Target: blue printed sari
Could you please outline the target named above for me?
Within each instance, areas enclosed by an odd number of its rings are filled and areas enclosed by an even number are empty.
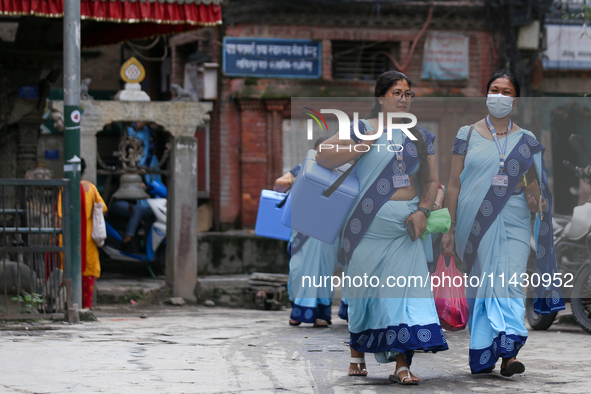
[[[338,245],[338,239],[331,245],[309,237],[301,247],[292,256],[290,262],[290,275],[288,285],[289,296],[292,301],[292,312],[290,318],[296,321],[307,323],[314,323],[319,318],[331,322],[331,304],[333,292],[330,287],[330,280],[324,283],[324,277],[333,275],[337,261]],[[292,231],[292,245],[297,235],[297,231]]]
[[[430,286],[411,285],[399,287],[387,287],[387,281],[390,276],[406,278],[419,277],[424,281],[429,279],[424,242],[420,238],[414,242],[409,237],[404,223],[410,214],[417,211],[419,197],[406,201],[390,201],[387,192],[392,192],[392,177],[386,172],[393,167],[396,172],[397,165],[391,164],[395,154],[386,149],[387,135],[383,134],[374,144],[371,150],[360,159],[356,169],[360,185],[360,193],[344,232],[344,248],[348,261],[346,273],[349,278],[368,276],[380,278],[377,288],[369,285],[358,287],[345,283],[348,306],[348,320],[351,347],[356,351],[374,353],[378,362],[396,361],[396,354],[403,353],[410,365],[415,350],[438,351],[447,349],[447,344],[440,325]],[[416,146],[408,139],[404,142],[401,130],[393,130],[393,143],[405,144],[404,157],[406,172],[416,177],[419,166]],[[420,130],[427,145],[429,154],[433,154],[433,136],[424,130]],[[382,196],[387,198],[380,203],[376,203]],[[351,241],[350,237],[357,237],[357,241]],[[375,215],[368,220],[364,216]]]
[[[492,187],[492,177],[499,171],[499,154],[495,141],[484,138],[474,129],[467,148],[466,143],[469,126],[463,126],[458,132],[452,154],[465,155],[464,168],[460,176],[461,188],[458,200],[455,237],[457,254],[462,260],[469,277],[467,295],[470,307],[470,315],[468,326],[470,331],[469,362],[472,373],[490,373],[499,358],[515,357],[526,341],[528,333],[524,322],[525,309],[524,304],[525,294],[522,286],[508,284],[512,280],[522,282],[521,274],[525,274],[530,250],[531,224],[529,208],[522,188],[514,189],[533,163],[536,168],[542,191],[549,203],[541,227],[537,257],[537,269],[540,274],[544,272],[557,272],[552,242],[551,217],[550,211],[552,200],[548,188],[542,156],[544,148],[530,131],[520,130],[507,136],[506,172],[509,177],[509,187]],[[535,301],[537,312],[547,313],[565,308],[561,290],[553,287],[548,289],[536,288],[536,294],[543,298]]]

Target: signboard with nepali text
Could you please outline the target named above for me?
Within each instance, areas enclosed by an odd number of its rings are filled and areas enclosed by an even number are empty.
[[[468,79],[469,65],[469,51],[468,49],[469,37],[463,34],[440,32],[431,32],[426,39],[424,48],[422,74],[420,78],[431,80],[463,80]]]
[[[545,69],[580,69],[587,70],[591,69],[591,27],[583,25],[546,25],[547,48],[542,59],[543,65]]]
[[[308,78],[312,79],[319,78],[321,74],[321,43],[310,40],[252,38],[224,37],[223,70],[226,76],[250,77],[285,78]]]

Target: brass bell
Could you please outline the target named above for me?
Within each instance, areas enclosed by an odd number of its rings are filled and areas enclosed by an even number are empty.
[[[142,177],[137,174],[123,174],[120,178],[120,185],[118,189],[111,197],[115,200],[133,200],[144,199],[151,198],[149,194],[145,192],[144,188],[142,186]]]

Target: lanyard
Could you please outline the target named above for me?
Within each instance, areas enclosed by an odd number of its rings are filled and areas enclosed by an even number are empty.
[[[501,174],[504,168],[506,155],[507,143],[508,136],[512,127],[512,122],[510,119],[508,126],[507,137],[505,137],[505,142],[502,150],[496,131],[494,127],[491,122],[489,117],[487,114],[486,120],[489,130],[490,130],[499,152],[500,157],[499,170]]]
[[[397,161],[401,162],[402,160],[403,162],[403,150],[398,151],[393,141],[389,141],[391,145],[395,148],[395,153]],[[404,143],[406,136],[403,132],[402,135],[402,142],[401,146],[404,146]],[[388,130],[385,123],[384,124],[384,129],[386,132],[386,134]]]

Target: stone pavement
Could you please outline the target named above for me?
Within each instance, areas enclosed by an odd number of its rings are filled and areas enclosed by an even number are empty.
[[[136,301],[144,299],[154,292],[163,291],[165,288],[165,278],[162,276],[154,278],[136,278],[120,277],[113,275],[106,275],[98,279],[95,283],[95,289],[96,293],[95,298],[97,304],[110,303],[129,303],[130,300],[135,299]]]
[[[0,393],[269,393],[284,392],[307,393],[385,393],[404,389],[415,393],[508,393],[589,393],[591,389],[591,336],[575,325],[555,325],[545,332],[533,331],[519,356],[528,368],[523,375],[505,379],[496,373],[471,377],[467,363],[468,331],[445,333],[451,350],[434,354],[417,353],[413,361],[413,370],[422,380],[419,386],[402,388],[386,379],[393,371],[393,364],[377,364],[371,355],[367,355],[369,374],[367,378],[346,377],[349,356],[347,327],[345,322],[337,318],[329,329],[316,329],[304,324],[298,327],[288,327],[288,310],[278,312],[198,307],[140,307],[103,305],[94,310],[99,321],[74,325],[52,322],[0,323]],[[144,312],[149,318],[139,318]]]

